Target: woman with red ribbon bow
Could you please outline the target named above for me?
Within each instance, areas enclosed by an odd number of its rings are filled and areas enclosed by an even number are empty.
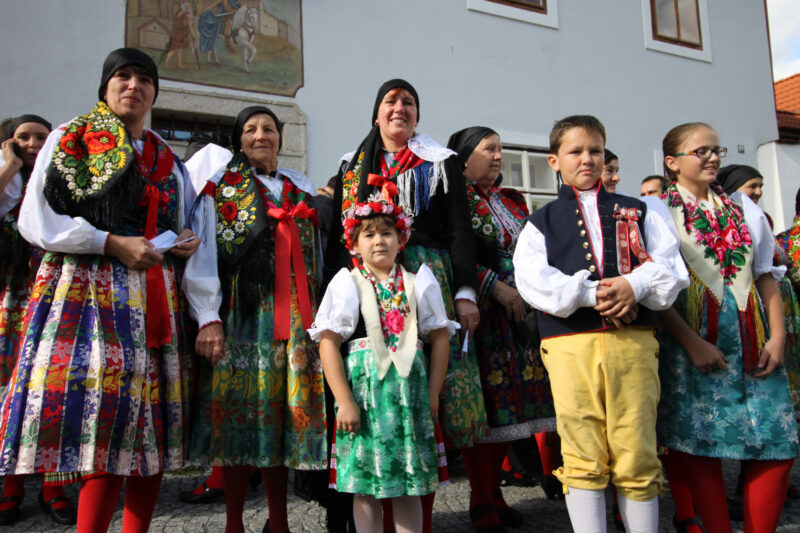
[[[321,470],[327,466],[324,390],[320,359],[306,340],[305,330],[311,326],[316,308],[320,260],[316,214],[313,204],[314,187],[304,174],[277,166],[277,157],[281,144],[281,122],[271,110],[260,105],[244,109],[236,118],[232,133],[233,156],[224,161],[210,156],[209,179],[196,208],[195,221],[204,226],[209,249],[203,251],[206,284],[188,296],[192,313],[200,327],[196,345],[197,351],[208,359],[200,374],[198,415],[192,432],[191,458],[222,467],[227,516],[226,533],[243,532],[242,512],[252,466],[261,468],[269,503],[269,519],[264,531],[283,533],[288,530],[286,499],[288,469]]]
[[[168,230],[178,234],[176,241],[195,237],[186,225],[195,193],[182,164],[160,136],[144,128],[144,120],[158,93],[158,71],[152,59],[140,50],[125,48],[110,53],[103,67],[98,102],[92,110],[52,132],[37,159],[19,215],[19,232],[31,243],[45,250],[24,319],[26,326],[16,367],[0,407],[0,438],[4,452],[0,461],[0,475],[39,472],[82,473],[85,479],[78,506],[78,531],[107,530],[124,482],[127,486],[122,531],[147,531],[164,470],[184,467],[187,434],[189,362],[179,286],[185,258],[192,263],[199,239],[173,246],[168,252],[157,252],[149,239]]]

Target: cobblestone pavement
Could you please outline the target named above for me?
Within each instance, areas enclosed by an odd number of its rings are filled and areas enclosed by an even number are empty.
[[[224,532],[225,508],[224,503],[193,505],[178,502],[178,491],[191,489],[205,478],[199,475],[172,475],[165,476],[150,531],[167,533]],[[519,531],[554,532],[571,532],[564,501],[548,501],[540,487],[528,488],[506,487],[503,491],[507,501],[525,516],[526,523]],[[462,465],[456,464],[451,469],[452,484],[438,490],[434,508],[433,527],[434,532],[450,532],[467,533],[473,530],[466,512],[469,498],[469,489]],[[1,531],[34,533],[74,531],[74,527],[56,526],[40,512],[34,496],[39,487],[30,480],[27,486],[27,495],[22,508],[22,519],[13,526],[0,528]],[[290,490],[289,519],[293,532],[325,533],[325,511],[316,504],[305,502],[292,495]],[[254,533],[261,533],[267,515],[265,494],[262,485],[256,491],[249,491],[244,513],[246,531]],[[800,531],[800,500],[794,500],[783,512],[778,532]],[[661,518],[660,533],[674,532],[671,521],[674,510],[670,497],[664,496],[660,508]],[[723,465],[729,488],[733,486],[738,469],[736,463],[727,461]],[[121,504],[115,513],[110,532],[121,531],[122,513]],[[795,464],[790,478],[796,486],[800,486],[800,464]],[[75,487],[67,487],[68,495],[74,497],[78,491]],[[742,523],[734,523],[734,532],[742,532]],[[609,522],[608,531],[615,532],[613,522]],[[612,498],[608,494],[609,509]]]

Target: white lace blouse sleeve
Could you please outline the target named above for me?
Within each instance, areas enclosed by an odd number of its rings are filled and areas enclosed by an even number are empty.
[[[584,269],[572,275],[568,275],[548,264],[545,237],[532,223],[527,222],[519,237],[513,258],[516,287],[523,299],[531,306],[544,312],[560,317],[567,317],[582,307],[593,307],[596,303],[596,288],[599,282],[589,280],[590,272]]]
[[[647,197],[642,199],[647,207],[644,223],[646,250],[652,261],[645,262],[628,274],[624,275],[633,288],[637,302],[653,310],[663,310],[672,306],[680,291],[689,286],[689,276],[680,252],[680,242],[672,217],[663,201],[658,198]]]
[[[415,297],[417,304],[418,334],[423,340],[427,340],[429,332],[446,327],[448,334],[451,338],[460,327],[459,323],[448,319],[440,287],[433,273],[427,265],[422,264],[416,275],[415,286]]]
[[[744,214],[744,218],[750,232],[752,242],[753,258],[752,262],[753,278],[757,279],[765,274],[771,274],[778,282],[785,275],[786,267],[782,265],[778,266],[773,265],[776,242],[765,214],[760,207],[741,191],[736,191],[730,195],[731,200],[742,206]]]
[[[350,273],[346,268],[342,268],[333,278],[329,284],[318,309],[314,322],[308,332],[313,342],[319,342],[322,334],[326,330],[338,334],[345,340],[350,338],[358,324],[360,312],[360,307],[357,289]]]
[[[0,218],[3,218],[7,214],[21,201],[22,195],[22,178],[19,172],[16,172],[6,186],[4,190],[0,192]],[[6,163],[2,156],[2,152],[0,152],[0,169]]]
[[[187,262],[182,283],[182,289],[187,299],[190,316],[196,320],[200,328],[211,323],[220,321],[219,311],[222,300],[221,285],[218,274],[217,265],[216,226],[216,213],[213,196],[202,194],[196,201],[191,224],[193,230],[201,240],[200,246]],[[222,176],[221,171],[217,176],[213,177],[210,181],[216,182]]]
[[[52,155],[64,131],[59,128],[51,132],[45,144],[37,156],[37,160],[29,180],[26,194],[21,207],[18,223],[20,234],[32,244],[49,251],[82,254],[103,254],[108,232],[99,230],[82,217],[73,217],[56,213],[45,199],[43,189],[46,175],[50,165]]]

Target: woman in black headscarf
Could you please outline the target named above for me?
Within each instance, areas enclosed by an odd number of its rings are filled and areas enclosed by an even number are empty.
[[[522,516],[508,506],[503,498],[500,486],[502,464],[512,441],[555,430],[555,416],[548,378],[529,330],[524,320],[528,309],[515,287],[512,259],[517,240],[529,214],[525,199],[518,191],[502,187],[502,144],[498,133],[487,127],[476,126],[456,131],[450,138],[447,146],[457,152],[457,160],[467,186],[467,198],[476,245],[479,288],[478,297],[481,319],[474,336],[483,394],[490,430],[489,435],[474,446],[461,450],[471,486],[470,516],[477,529],[489,531],[501,525],[516,527],[522,526]]]
[[[414,273],[423,262],[432,269],[442,290],[449,318],[459,318],[464,334],[475,331],[480,317],[476,303],[475,247],[467,209],[465,184],[455,163],[455,154],[426,135],[414,132],[420,116],[420,102],[416,89],[404,79],[392,79],[379,88],[372,113],[371,130],[353,154],[348,154],[339,172],[334,194],[334,222],[328,237],[325,266],[330,276],[350,262],[341,240],[342,228],[340,216],[342,211],[377,194],[413,213],[412,234],[401,259],[403,266]],[[450,363],[440,397],[439,416],[446,444],[451,448],[469,447],[485,436],[487,427],[474,350],[462,352],[462,343],[455,335],[451,340]],[[431,497],[423,497],[425,527],[430,528]]]
[[[0,406],[0,475],[38,472],[81,473],[86,475],[78,507],[78,531],[107,530],[124,481],[126,485],[124,531],[147,531],[164,470],[184,467],[189,368],[179,286],[185,259],[191,263],[199,242],[185,225],[195,193],[181,162],[159,136],[143,126],[158,91],[158,71],[150,56],[136,49],[124,48],[111,52],[103,65],[97,103],[92,110],[51,132],[32,172],[19,215],[19,232],[33,245],[45,250],[28,304],[18,362]],[[166,243],[158,250],[150,240],[161,234]]]
[[[318,236],[311,181],[301,172],[277,166],[283,126],[277,116],[265,106],[252,106],[241,111],[235,121],[231,137],[234,155],[217,150],[216,162],[209,156],[206,171],[211,177],[204,188],[195,213],[196,227],[203,227],[208,246],[203,252],[203,283],[187,293],[191,312],[200,327],[196,343],[197,351],[209,360],[201,370],[198,414],[192,434],[191,458],[221,467],[226,501],[226,533],[243,532],[242,513],[252,466],[260,468],[266,489],[270,513],[264,532],[283,533],[288,530],[286,501],[288,469],[319,470],[327,466],[323,381],[319,357],[306,341],[305,328],[310,327],[316,306],[320,265]]]

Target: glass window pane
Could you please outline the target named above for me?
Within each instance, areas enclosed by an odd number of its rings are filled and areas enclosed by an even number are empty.
[[[677,28],[677,22],[675,16],[675,0],[654,0],[655,10],[657,34],[666,37],[677,39],[678,35]]]
[[[503,171],[504,184],[511,187],[523,187],[522,164],[522,154],[518,152],[503,151]]]
[[[679,0],[678,3],[680,26],[680,33],[681,41],[687,42],[698,45],[701,43],[699,25],[697,0]]]
[[[532,153],[528,153],[528,163],[531,188],[551,190],[555,191],[555,176],[553,171],[547,163],[545,154]]]

